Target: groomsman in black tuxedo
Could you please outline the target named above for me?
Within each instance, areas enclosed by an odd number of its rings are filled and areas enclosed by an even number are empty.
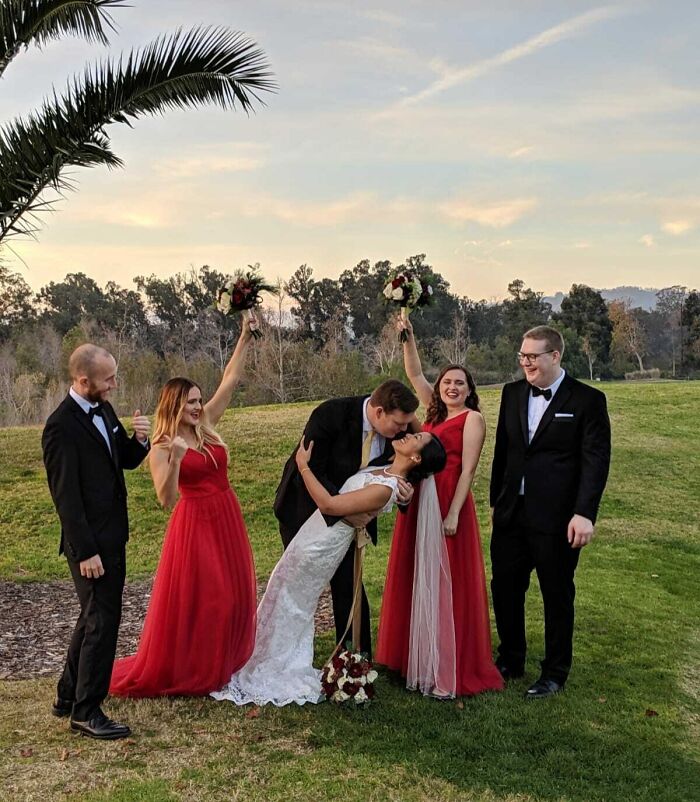
[[[545,629],[545,657],[541,664],[541,676],[526,692],[527,699],[546,698],[562,690],[571,669],[574,619],[574,575],[581,549],[592,540],[598,508],[608,476],[611,446],[610,422],[603,393],[567,375],[560,365],[565,345],[559,332],[548,326],[539,326],[525,332],[518,358],[526,378],[503,386],[490,488],[493,528],[491,545],[493,605],[500,642],[497,664],[505,679],[523,677],[526,652],[524,604],[532,570],[536,570],[544,603]]]
[[[312,412],[304,431],[306,443],[314,442],[310,465],[315,475],[332,494],[337,494],[345,481],[362,467],[370,465],[386,465],[393,456],[392,440],[401,438],[408,430],[417,431],[421,428],[414,415],[419,403],[413,393],[399,381],[388,380],[376,388],[371,396],[358,396],[332,399],[323,403]],[[286,464],[275,496],[274,511],[280,523],[280,532],[285,548],[316,508],[297,469],[294,450]],[[352,607],[355,547],[353,543],[330,582],[337,640],[343,637]],[[371,656],[371,636],[369,603],[362,587],[361,650]],[[356,527],[367,526],[368,533],[376,545],[376,519],[377,510],[373,515],[349,516],[346,520]],[[414,491],[408,483],[402,483],[399,499],[402,504],[408,503]],[[326,517],[327,522],[332,525],[337,519]]]
[[[75,586],[81,611],[73,633],[52,711],[57,717],[71,716],[71,729],[93,738],[111,740],[130,736],[129,728],[106,717],[100,707],[108,691],[120,622],[125,570],[125,545],[128,539],[127,494],[123,470],[136,468],[148,454],[149,420],[137,411],[132,421],[134,436],[130,438],[107,400],[111,391],[117,387],[115,359],[105,349],[86,343],[75,350],[68,361],[72,383],[68,395],[48,419],[42,437],[43,452],[49,487],[61,524],[60,553],[65,553]]]

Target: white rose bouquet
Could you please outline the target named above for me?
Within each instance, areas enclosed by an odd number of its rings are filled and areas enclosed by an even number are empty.
[[[401,310],[401,316],[405,320],[414,308],[427,305],[432,302],[433,288],[429,283],[413,272],[408,270],[399,270],[384,287],[383,296],[387,302],[399,306]],[[399,338],[402,343],[408,339],[407,331],[401,330]]]
[[[354,653],[347,649],[333,656],[323,669],[321,677],[321,681],[324,694],[329,700],[339,704],[352,700],[356,706],[368,703],[376,695],[373,684],[378,675],[365,655],[358,653]]]
[[[262,302],[261,292],[268,292],[274,294],[278,291],[274,286],[266,284],[263,278],[256,269],[251,267],[247,272],[240,270],[235,272],[232,279],[219,290],[216,305],[217,310],[225,315],[241,312],[249,319],[252,315],[252,310]],[[257,328],[251,328],[251,332],[257,339],[263,335]]]

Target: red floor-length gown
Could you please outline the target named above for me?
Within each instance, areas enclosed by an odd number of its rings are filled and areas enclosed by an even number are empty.
[[[446,537],[452,584],[456,655],[456,695],[473,695],[488,690],[502,690],[503,682],[492,658],[488,603],[483,558],[473,496],[470,492],[461,510],[455,535]],[[378,641],[375,657],[376,662],[407,675],[409,656],[409,644],[419,488],[418,487],[407,513],[397,515],[388,566],[379,626]],[[443,519],[447,515],[462,469],[463,431],[469,411],[437,424],[425,424],[423,429],[437,435],[447,450],[446,468],[434,475]]]
[[[189,449],[182,460],[179,477],[180,496],[169,522],[137,654],[115,661],[110,688],[110,694],[133,697],[151,697],[167,695],[204,695],[225,685],[233,673],[246,663],[254,647],[256,616],[256,583],[252,553],[238,501],[228,482],[226,450],[221,446],[209,446],[210,454]]]

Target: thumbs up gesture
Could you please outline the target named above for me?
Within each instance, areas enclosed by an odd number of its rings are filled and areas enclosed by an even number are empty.
[[[137,409],[134,413],[132,420],[132,427],[137,438],[141,443],[146,443],[148,440],[150,429],[150,423],[148,418],[141,414],[141,410]]]

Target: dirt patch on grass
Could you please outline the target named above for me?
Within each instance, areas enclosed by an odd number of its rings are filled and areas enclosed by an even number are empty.
[[[26,583],[0,582],[0,679],[26,679],[55,675],[61,671],[67,647],[79,612],[79,608],[73,584],[69,582],[54,581],[43,583]],[[117,650],[118,657],[128,655],[136,650],[150,596],[152,581],[126,583],[124,595],[123,614]],[[327,589],[321,597],[315,620],[317,633],[332,630],[334,625],[330,593]],[[263,594],[265,584],[258,584],[258,599]]]

